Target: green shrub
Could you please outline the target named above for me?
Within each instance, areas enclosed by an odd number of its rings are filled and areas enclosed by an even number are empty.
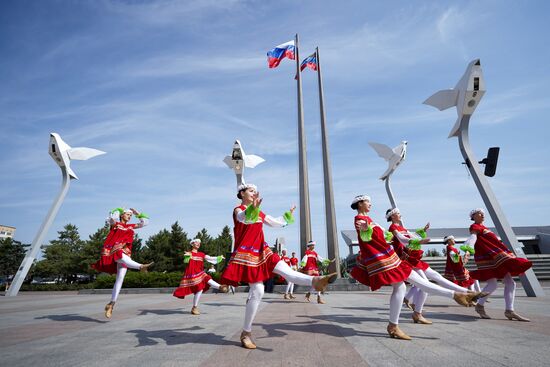
[[[153,272],[146,273],[136,272],[128,272],[125,277],[123,285],[124,288],[148,288],[177,287],[180,282],[182,274],[178,272],[167,273]],[[93,289],[107,289],[113,287],[116,277],[115,275],[102,274],[96,278],[96,280],[93,284]]]

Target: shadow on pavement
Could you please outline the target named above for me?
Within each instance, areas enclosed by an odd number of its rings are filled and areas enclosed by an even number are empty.
[[[204,305],[220,307],[223,306],[240,307],[244,307],[245,305],[245,301],[242,302],[244,303],[222,303],[202,302],[198,305],[200,306],[201,304]]]
[[[382,332],[359,331],[349,327],[342,327],[338,325],[322,323],[318,323],[315,321],[308,321],[310,322],[290,323],[258,324],[254,324],[262,327],[269,335],[264,338],[277,337],[286,337],[289,332],[297,332],[321,334],[336,337],[351,337],[355,336],[366,337],[389,338],[389,337],[384,328]],[[427,337],[421,337],[419,336],[415,339],[436,340],[439,338]]]
[[[187,331],[202,329],[201,327],[195,326],[195,327],[183,329],[174,329],[150,331],[139,329],[126,331],[135,335],[139,341],[137,347],[149,346],[159,344],[159,340],[163,341],[167,345],[198,344],[205,344],[222,346],[226,345],[231,346],[240,346],[239,342],[231,340],[226,340],[224,336],[209,332],[205,333],[197,333],[189,332]],[[271,350],[265,349],[266,352]]]
[[[329,314],[325,315],[298,315],[297,317],[333,322],[341,324],[358,324],[364,322],[382,322],[387,321],[387,317],[383,318],[375,317],[360,317],[342,314]]]
[[[171,309],[165,310],[167,309],[153,309],[147,310],[149,309],[146,309],[142,310],[138,310],[140,311],[139,315],[146,315],[150,314],[161,315],[161,316],[166,315],[170,315],[179,314],[179,315],[188,313],[183,310],[179,309],[180,310]]]
[[[75,314],[65,314],[63,315],[49,315],[37,317],[34,318],[37,319],[49,319],[53,321],[73,321],[88,322],[103,323],[107,323],[108,321],[99,320],[92,318]]]

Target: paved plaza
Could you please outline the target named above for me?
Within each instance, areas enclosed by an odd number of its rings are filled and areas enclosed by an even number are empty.
[[[253,326],[253,336],[259,348],[252,351],[241,349],[239,341],[247,293],[225,294],[204,293],[200,303],[201,316],[192,316],[190,312],[192,297],[180,301],[169,294],[121,294],[111,321],[103,317],[103,308],[109,299],[109,295],[97,294],[80,295],[75,292],[43,293],[22,293],[16,298],[0,297],[0,344],[1,366],[223,366],[415,366],[547,366],[550,359],[550,297],[528,298],[520,288],[516,300],[516,310],[533,321],[528,323],[506,320],[503,315],[502,285],[486,307],[493,320],[479,320],[472,308],[463,308],[443,298],[428,297],[425,316],[433,321],[433,325],[412,324],[410,311],[403,309],[400,327],[414,339],[407,341],[389,339],[385,331],[388,314],[389,288],[376,292],[332,292],[324,297],[328,304],[305,303],[303,294],[293,301],[285,301],[280,294],[266,294]]]

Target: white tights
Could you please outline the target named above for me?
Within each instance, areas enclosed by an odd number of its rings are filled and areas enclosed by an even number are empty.
[[[293,294],[294,287],[294,283],[290,282],[288,282],[285,292],[285,294]]]
[[[480,284],[478,280],[475,280],[473,284],[471,286],[470,284],[469,290],[477,292],[481,292]]]
[[[112,293],[111,302],[116,302],[118,297],[128,268],[136,269],[140,269],[141,265],[133,260],[125,254],[123,254],[121,259],[117,260],[117,273],[115,282],[113,288]]]
[[[249,291],[248,302],[246,306],[245,316],[243,330],[250,333],[252,329],[252,324],[259,307],[262,298],[264,293],[264,286],[262,282],[249,283]],[[284,277],[289,282],[304,286],[311,286],[313,277],[293,270],[283,261],[279,261],[274,268],[273,272]]]
[[[410,274],[407,280],[421,291],[434,295],[450,298],[454,297],[454,291],[450,290],[429,282],[429,281],[413,271]],[[399,317],[406,288],[403,282],[400,282],[392,284],[393,290],[390,300],[390,317],[389,321],[394,324],[398,324]]]
[[[516,285],[511,275],[508,273],[503,277],[504,289],[504,297],[506,310],[514,311],[514,301],[515,295]],[[483,288],[483,292],[492,293],[497,289],[497,278],[493,278],[488,280],[486,286]],[[478,304],[483,305],[487,301],[487,296],[478,300]]]
[[[202,290],[194,294],[193,302],[193,306],[196,307],[197,307],[201,296],[203,292]],[[213,288],[215,289],[219,289],[221,285],[212,279],[211,278],[208,282],[208,285]]]
[[[427,278],[434,281],[444,288],[446,288],[459,292],[464,292],[464,293],[468,292],[468,289],[460,286],[452,282],[445,278],[439,273],[429,267],[424,272]]]

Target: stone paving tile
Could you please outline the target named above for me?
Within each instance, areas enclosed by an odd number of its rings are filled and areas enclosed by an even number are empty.
[[[286,301],[278,294],[266,294],[253,327],[253,336],[259,346],[258,350],[250,351],[240,348],[239,337],[244,315],[246,294],[226,295],[207,293],[201,299],[201,316],[190,316],[191,297],[180,301],[168,294],[127,294],[120,296],[112,320],[105,320],[102,312],[109,295],[78,295],[74,293],[33,293],[14,298],[0,297],[0,349],[2,366],[102,366],[218,366],[255,365],[259,367],[276,366],[405,366],[439,367],[508,366],[546,366],[550,360],[550,297],[529,298],[519,289],[515,308],[522,314],[532,319],[531,323],[512,322],[503,317],[504,302],[500,288],[486,307],[493,320],[480,320],[472,308],[459,307],[450,300],[437,297],[428,297],[425,315],[435,323],[429,326],[412,324],[410,311],[402,310],[400,327],[414,338],[409,342],[390,339],[386,332],[388,313],[389,290],[384,288],[377,292],[336,292],[325,295],[326,305],[304,303],[303,296],[294,301]]]

